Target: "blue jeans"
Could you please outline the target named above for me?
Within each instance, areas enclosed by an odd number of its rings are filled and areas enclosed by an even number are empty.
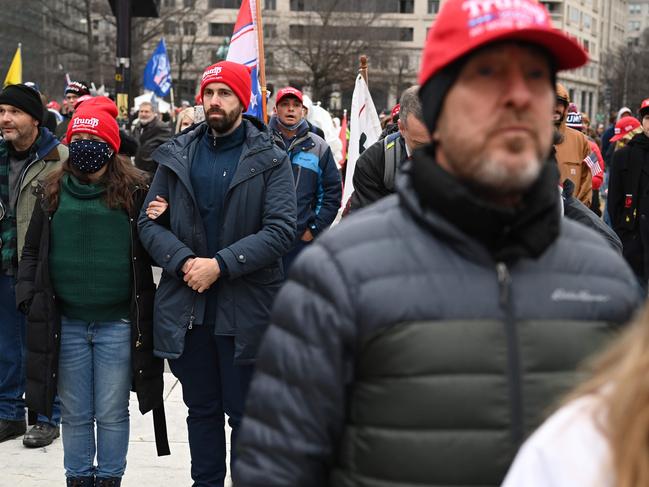
[[[245,399],[254,368],[253,366],[234,366],[234,336],[215,336],[211,326],[200,324],[187,332],[183,354],[177,359],[169,361],[170,369],[182,384],[183,399],[188,409],[187,425],[191,459],[191,475],[194,482],[193,487],[223,487],[226,474],[225,413],[229,418],[229,424],[232,428],[231,445],[235,444],[244,410]],[[231,466],[235,460],[234,448],[231,447]]]
[[[61,404],[64,463],[67,477],[85,477],[95,475],[99,477],[122,477],[125,469],[129,437],[129,394],[132,378],[130,357],[131,325],[127,320],[108,322],[86,322],[62,317],[61,350],[59,360],[59,371],[58,388]],[[97,455],[97,466],[93,463]],[[95,441],[95,422],[97,432]]]
[[[7,276],[0,272],[0,419],[17,421],[25,419],[25,403],[23,397],[25,390],[25,370],[24,366],[25,356],[25,320],[23,314],[16,310],[15,281],[13,277]],[[60,423],[60,412],[57,399],[54,404],[52,420],[41,415],[37,416],[39,422],[47,422],[56,426]]]

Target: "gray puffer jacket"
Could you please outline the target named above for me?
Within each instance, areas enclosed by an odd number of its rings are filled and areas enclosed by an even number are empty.
[[[579,379],[576,366],[605,343],[614,329],[629,319],[639,303],[634,277],[625,262],[599,235],[581,225],[562,218],[559,236],[537,259],[523,258],[510,265],[495,262],[484,246],[420,204],[406,175],[397,182],[400,195],[391,196],[356,214],[322,237],[298,259],[277,299],[247,400],[247,410],[239,436],[234,477],[236,487],[316,487],[323,486],[368,487],[499,486],[521,441],[538,425],[550,406]]]

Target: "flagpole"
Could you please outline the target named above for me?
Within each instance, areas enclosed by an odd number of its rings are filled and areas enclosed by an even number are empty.
[[[365,83],[369,85],[368,80],[368,59],[366,55],[361,55],[360,58],[360,65],[359,72],[365,81]]]
[[[263,119],[264,123],[268,123],[267,116],[267,100],[266,96],[267,92],[265,69],[265,62],[263,38],[263,27],[261,15],[261,9],[260,0],[255,0],[256,19],[258,42],[258,54],[259,58],[258,62],[259,70],[259,78],[261,86],[262,108]]]
[[[170,89],[171,110],[171,118],[173,122],[175,122],[176,116],[175,107],[174,94],[174,90],[172,86]]]

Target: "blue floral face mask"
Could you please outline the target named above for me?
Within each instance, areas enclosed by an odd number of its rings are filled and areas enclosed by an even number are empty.
[[[98,172],[103,167],[104,167],[113,154],[113,152],[107,143],[91,140],[80,140],[69,143],[69,162],[72,167],[83,173],[90,174]]]

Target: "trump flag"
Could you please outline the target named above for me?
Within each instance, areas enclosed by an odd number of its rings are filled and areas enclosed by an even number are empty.
[[[227,60],[248,66],[251,70],[252,91],[250,104],[246,113],[263,121],[263,113],[260,84],[258,74],[259,65],[258,38],[258,32],[256,20],[256,0],[243,0],[241,4],[228,52]]]

